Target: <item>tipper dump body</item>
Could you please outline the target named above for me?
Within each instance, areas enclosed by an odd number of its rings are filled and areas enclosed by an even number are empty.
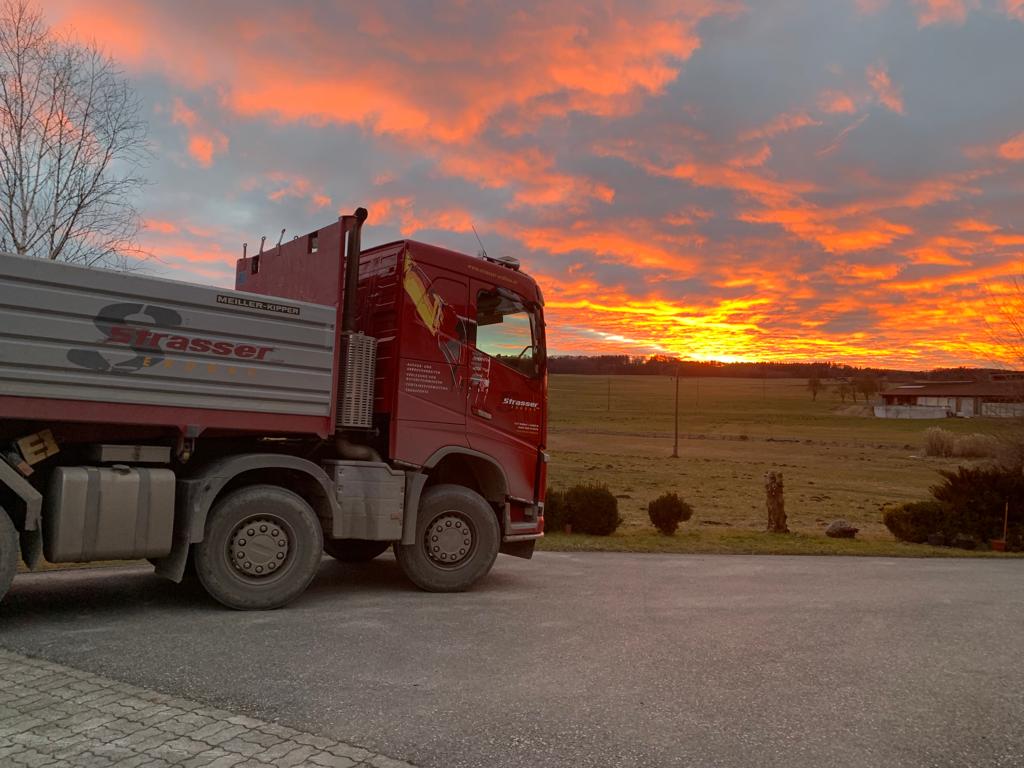
[[[332,433],[333,377],[337,341],[336,308],[291,300],[281,301],[242,292],[28,258],[0,258],[0,292],[6,298],[0,309],[0,419],[42,418],[89,422],[182,426],[197,434],[208,429],[231,429],[261,432],[306,432],[325,436]]]

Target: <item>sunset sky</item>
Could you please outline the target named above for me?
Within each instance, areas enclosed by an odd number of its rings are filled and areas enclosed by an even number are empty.
[[[543,286],[553,353],[664,352],[703,360],[823,360],[913,368],[965,363],[991,365],[999,356],[990,330],[1003,285],[1024,267],[1024,0],[753,0],[437,2],[335,2],[45,0],[41,7],[54,27],[98,42],[121,64],[145,103],[154,151],[141,208],[146,224],[141,244],[155,255],[151,270],[174,278],[230,285],[241,244],[314,230],[362,204],[371,211],[363,246],[409,237],[475,254],[474,223],[491,255],[516,255]]]

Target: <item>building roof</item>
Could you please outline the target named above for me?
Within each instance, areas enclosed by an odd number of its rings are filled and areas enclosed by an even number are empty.
[[[1024,380],[989,380],[987,381],[934,381],[918,382],[889,386],[880,393],[883,397],[1004,397],[1024,400]]]

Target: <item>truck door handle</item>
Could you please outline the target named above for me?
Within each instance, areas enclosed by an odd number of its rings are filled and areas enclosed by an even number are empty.
[[[492,415],[488,412],[479,408],[473,408],[472,413],[478,416],[487,420],[492,420]]]

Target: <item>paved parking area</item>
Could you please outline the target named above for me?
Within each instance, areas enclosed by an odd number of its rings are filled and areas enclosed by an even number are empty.
[[[0,765],[33,768],[263,768],[412,768],[407,764],[334,740],[147,690],[60,665],[0,650]]]
[[[71,667],[208,708],[290,728],[430,768],[659,768],[663,766],[747,766],[797,768],[1024,766],[1024,560],[986,560],[541,553],[529,562],[503,556],[479,588],[466,594],[432,595],[410,588],[389,556],[357,568],[325,560],[307,595],[283,611],[243,614],[222,609],[198,590],[163,582],[141,567],[20,575],[0,610],[0,648]]]

